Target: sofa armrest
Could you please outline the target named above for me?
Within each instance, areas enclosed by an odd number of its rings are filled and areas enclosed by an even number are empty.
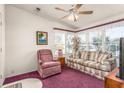
[[[101,63],[104,65],[109,65],[116,64],[116,58],[110,58],[105,60]]]
[[[73,54],[69,54],[68,58],[73,58]]]

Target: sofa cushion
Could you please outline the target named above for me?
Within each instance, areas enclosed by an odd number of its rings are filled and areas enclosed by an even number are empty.
[[[42,70],[43,69],[51,67],[60,65],[60,62],[57,62],[52,61],[48,62],[44,62],[41,66],[42,66]]]
[[[81,64],[84,60],[82,59],[73,59],[73,62]]]
[[[88,56],[89,52],[87,51],[81,51],[80,54],[81,55],[81,59],[87,60],[88,58]]]
[[[93,61],[97,61],[99,53],[99,52],[92,51],[90,52],[89,53],[89,60]]]
[[[88,66],[88,64],[93,62],[94,61],[90,61],[86,60],[88,61],[83,61],[81,64],[85,66]]]
[[[92,68],[99,69],[101,64],[96,62],[91,62],[87,65]]]

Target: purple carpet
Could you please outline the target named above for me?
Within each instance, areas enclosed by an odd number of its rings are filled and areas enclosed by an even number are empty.
[[[86,74],[73,69],[67,67],[63,67],[62,69],[62,73],[60,74],[55,75],[47,78],[45,79],[41,79],[37,71],[36,71],[29,73],[23,74],[12,77],[6,78],[4,84],[5,84],[15,81],[28,78],[40,78],[38,79],[42,80],[43,84],[43,87],[46,88],[103,88],[104,86],[104,81],[102,80],[100,80],[96,78]]]

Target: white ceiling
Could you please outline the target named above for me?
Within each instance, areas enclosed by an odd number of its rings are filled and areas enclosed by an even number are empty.
[[[58,7],[65,9],[66,10],[67,10],[71,8],[71,5],[69,4],[17,4],[13,5],[13,6],[23,9],[32,13],[34,12],[35,13],[36,6],[37,7],[41,8],[41,9],[40,13],[37,14],[49,20],[58,22],[62,24],[70,27],[74,29],[77,29],[82,28],[82,27],[93,23],[96,22],[100,21],[113,16],[119,15],[124,13],[124,4],[86,4],[85,6],[85,4],[79,9],[82,10],[93,10],[94,12],[93,14],[89,15],[79,15],[79,18],[77,22],[73,22],[68,20],[69,19],[62,19],[60,18],[64,16],[65,14],[66,16],[66,13],[61,11],[58,11],[53,8]]]

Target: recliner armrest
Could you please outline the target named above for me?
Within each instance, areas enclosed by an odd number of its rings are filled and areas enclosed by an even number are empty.
[[[51,61],[60,61],[58,59],[54,59]]]
[[[44,62],[42,60],[38,60],[38,63],[41,64]]]

